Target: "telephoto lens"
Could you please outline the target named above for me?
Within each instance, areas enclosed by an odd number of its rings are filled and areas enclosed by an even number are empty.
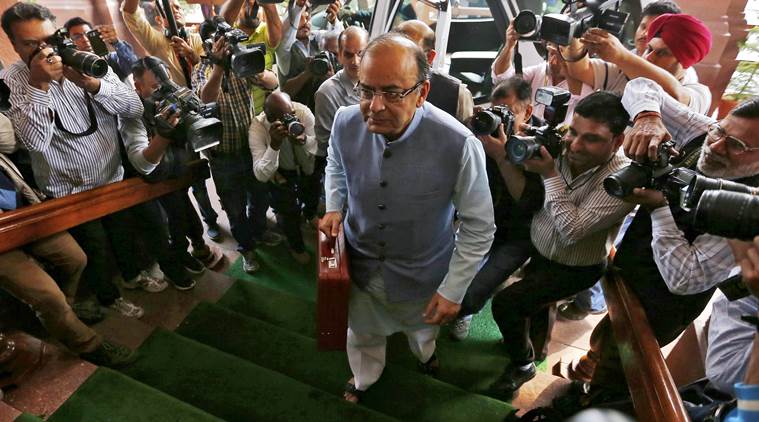
[[[515,17],[513,22],[515,31],[523,38],[537,37],[537,34],[540,28],[540,16],[529,10],[523,10]]]
[[[701,195],[693,218],[694,227],[709,234],[733,239],[750,240],[759,234],[759,198],[755,194],[723,190],[707,190]]]
[[[651,183],[652,173],[651,168],[632,161],[629,166],[623,168],[607,176],[603,181],[603,186],[608,194],[621,199],[632,194],[634,189],[640,187],[649,187]]]
[[[72,67],[82,73],[89,76],[97,78],[102,78],[107,74],[109,66],[106,60],[95,54],[76,50],[72,48],[65,48],[58,51],[64,64]]]

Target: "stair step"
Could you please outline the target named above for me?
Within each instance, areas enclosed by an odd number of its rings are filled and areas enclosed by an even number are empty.
[[[375,411],[346,402],[339,397],[307,385],[284,375],[174,333],[158,328],[141,346],[139,359],[123,371],[126,375],[218,417],[228,420],[292,421],[296,420],[323,421],[345,420],[384,421],[392,419]],[[221,341],[234,341],[224,338],[224,325],[218,321],[209,321]]]
[[[444,327],[437,341],[437,354],[444,369],[439,376],[440,380],[457,386],[471,392],[487,395],[491,384],[495,381],[508,362],[499,340],[495,338],[484,340],[471,338],[462,342],[455,342],[449,339],[447,333],[448,328]],[[314,321],[316,313],[316,304],[305,299],[246,281],[237,281],[217,304],[239,313],[261,320],[308,337],[314,338],[316,331]],[[405,336],[400,333],[391,337],[388,342],[387,360],[410,370],[416,370],[416,360],[409,350]],[[474,318],[473,325],[489,318],[487,313]],[[481,312],[489,312],[489,307]]]
[[[12,420],[15,422],[43,422],[44,420],[36,416],[32,415],[28,413],[22,413],[16,418]],[[3,419],[1,420],[5,420],[7,419]]]
[[[268,368],[325,391],[340,395],[350,373],[344,352],[318,352],[314,339],[213,304],[201,303],[188,316],[176,332],[183,335],[261,366]],[[375,410],[403,420],[436,421],[442,420],[451,421],[500,421],[513,410],[505,403],[487,397],[467,392],[454,386],[390,363],[385,370],[381,379],[364,397],[363,404]],[[409,401],[409,394],[424,391],[413,399]]]
[[[80,387],[48,420],[53,422],[60,421],[102,421],[106,420],[153,421],[187,420],[200,421],[219,421],[219,419],[210,415],[203,411],[115,371],[100,366]]]

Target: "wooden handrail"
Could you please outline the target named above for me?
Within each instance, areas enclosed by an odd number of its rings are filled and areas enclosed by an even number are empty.
[[[15,249],[28,243],[125,209],[162,196],[171,192],[189,187],[194,181],[209,178],[208,164],[204,159],[190,163],[187,172],[179,178],[166,180],[155,183],[149,183],[140,178],[132,178],[68,196],[49,200],[42,203],[24,207],[10,212],[0,213],[0,253]]]
[[[635,294],[631,291],[617,272],[611,268],[604,278],[603,287],[612,326],[633,404],[638,420],[656,422],[688,422],[688,418],[677,388],[667,367],[659,345],[650,326],[644,310]]]

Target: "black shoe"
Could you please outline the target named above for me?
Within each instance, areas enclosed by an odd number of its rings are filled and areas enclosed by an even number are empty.
[[[536,366],[531,362],[528,367],[523,369],[519,366],[509,364],[506,368],[501,376],[490,387],[491,393],[495,396],[504,400],[511,400],[513,397],[515,392],[524,384],[532,379],[536,376]]]
[[[92,300],[86,300],[88,301],[77,302],[72,305],[72,309],[77,317],[83,322],[88,325],[94,324],[101,321],[106,317],[102,307],[99,304]]]
[[[90,362],[96,365],[112,368],[119,368],[127,365],[135,361],[137,355],[135,351],[125,346],[107,341],[104,341],[98,348],[91,352],[79,354],[81,358]]]
[[[182,264],[189,273],[196,274],[200,274],[204,272],[206,267],[204,265],[201,261],[195,258],[188,253],[182,254],[181,260]]]
[[[189,277],[185,279],[180,281],[176,281],[170,280],[175,289],[182,291],[185,291],[190,290],[194,288],[196,284],[195,280]]]
[[[423,374],[435,377],[438,375],[440,367],[439,360],[434,353],[426,363],[424,363],[417,361],[417,366],[420,372],[424,373]]]

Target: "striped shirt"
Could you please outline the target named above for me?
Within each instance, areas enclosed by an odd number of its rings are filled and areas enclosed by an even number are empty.
[[[651,211],[652,229],[652,247],[656,264],[671,293],[684,295],[704,292],[739,271],[734,255],[725,238],[706,234],[697,236],[692,243],[687,240],[684,234],[677,226],[669,207],[662,207]],[[626,86],[622,100],[623,105],[632,118],[643,111],[653,111],[660,112],[663,123],[677,145],[678,149],[690,141],[706,133],[708,126],[716,120],[693,111],[670,96],[657,84],[649,79],[639,78],[631,81]]]
[[[111,69],[101,81],[99,92],[93,96],[66,79],[51,82],[47,93],[29,85],[29,69],[23,61],[18,61],[2,72],[0,78],[5,79],[11,91],[11,108],[7,113],[13,123],[19,142],[29,151],[35,180],[41,191],[48,197],[61,197],[121,180],[123,176],[118,140],[117,117],[140,119],[143,112],[143,106],[136,92],[121,82]],[[59,116],[62,126],[70,132],[81,133],[87,130],[91,124],[87,106],[89,96],[98,128],[94,133],[84,136],[74,136],[59,129],[54,120],[55,113]]]
[[[567,160],[563,156],[557,161],[557,170],[561,175],[544,180],[545,192],[545,200],[543,208],[532,218],[531,237],[534,246],[544,257],[561,264],[575,266],[588,266],[602,263],[608,255],[611,243],[622,220],[634,208],[634,204],[629,204],[607,194],[602,185],[603,179],[611,173],[629,165],[629,161],[619,150],[609,162],[588,170],[574,178]]]
[[[226,74],[226,90],[220,89],[216,100],[219,108],[220,119],[223,125],[222,130],[222,138],[219,145],[215,148],[215,152],[227,154],[241,152],[248,154],[248,131],[252,118],[251,89],[252,84],[248,78],[239,78],[231,71]],[[210,77],[214,66],[206,61],[202,61],[194,69],[192,78],[195,92],[198,96]]]

